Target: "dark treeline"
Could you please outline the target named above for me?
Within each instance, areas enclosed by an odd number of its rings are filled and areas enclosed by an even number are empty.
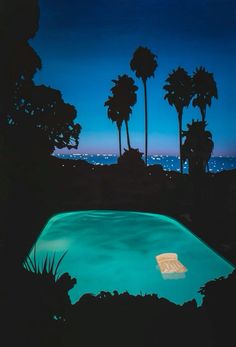
[[[202,292],[205,296],[202,308],[197,308],[194,301],[180,307],[155,296],[134,297],[127,294],[103,293],[96,297],[85,295],[76,305],[71,305],[68,293],[76,281],[67,273],[57,278],[53,265],[44,267],[41,272],[34,268],[23,269],[22,264],[45,224],[52,214],[64,211],[86,209],[119,209],[157,212],[169,215],[178,219],[229,259],[235,263],[235,239],[234,230],[236,211],[236,190],[235,171],[214,175],[204,172],[213,148],[211,133],[205,129],[206,106],[210,106],[212,97],[218,97],[213,76],[203,68],[197,69],[191,78],[181,67],[168,76],[166,83],[167,101],[176,108],[180,127],[180,152],[183,160],[188,159],[190,175],[182,175],[175,172],[166,172],[158,165],[146,166],[140,151],[132,146],[128,122],[137,98],[137,88],[133,79],[125,74],[113,81],[112,94],[106,102],[109,118],[117,124],[120,157],[117,165],[97,167],[82,161],[64,161],[50,156],[55,148],[77,148],[81,129],[74,106],[64,102],[60,91],[47,86],[34,84],[34,75],[42,66],[41,59],[29,43],[38,30],[39,9],[38,0],[2,0],[0,6],[0,38],[1,44],[0,67],[0,157],[1,161],[0,182],[0,249],[2,270],[1,275],[0,297],[2,325],[6,346],[14,346],[17,338],[17,345],[32,346],[91,346],[96,339],[98,345],[156,346],[160,343],[188,345],[221,346],[229,338],[233,338],[228,310],[232,312],[235,302],[235,273],[227,280],[222,279],[206,285]],[[148,152],[148,132],[147,79],[153,75],[157,65],[156,57],[149,49],[141,47],[136,50],[130,64],[131,68],[143,82],[145,102],[144,116],[145,122],[145,159]],[[182,111],[192,99],[193,106],[199,108],[202,119],[187,125],[188,129],[182,132]],[[124,122],[126,128],[127,148],[122,155],[121,127]],[[185,95],[186,87],[180,88],[184,79],[186,85],[191,84],[191,97]],[[182,145],[182,137],[186,138]]]

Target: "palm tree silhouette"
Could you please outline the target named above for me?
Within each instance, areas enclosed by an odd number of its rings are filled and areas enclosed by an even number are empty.
[[[145,158],[145,164],[147,165],[148,142],[148,121],[147,98],[147,85],[146,83],[148,78],[152,76],[154,77],[154,72],[158,65],[156,59],[156,55],[151,52],[148,48],[142,47],[140,47],[134,52],[132,60],[130,62],[130,66],[132,70],[136,72],[137,77],[142,79],[143,84],[144,88],[144,95],[145,117],[145,154],[144,152]]]
[[[193,82],[193,89],[194,97],[192,103],[194,107],[199,107],[201,113],[202,119],[202,121],[205,121],[206,115],[206,110],[207,104],[210,108],[211,104],[211,101],[213,97],[217,99],[218,95],[216,83],[214,79],[213,74],[206,71],[204,67],[200,67],[195,70],[192,78]]]
[[[119,118],[119,122],[118,126],[122,127],[121,126],[123,121],[125,122],[127,139],[127,145],[129,150],[131,149],[130,138],[129,133],[128,122],[130,118],[130,114],[132,113],[132,107],[136,103],[137,99],[136,92],[138,88],[134,83],[133,79],[127,75],[119,75],[117,80],[111,80],[115,85],[111,89],[113,95],[112,99],[108,99],[105,104],[107,106],[111,103],[113,110],[116,114],[112,115]]]
[[[175,107],[178,115],[179,133],[179,140],[180,162],[180,172],[183,173],[182,147],[182,121],[183,111],[184,107],[188,107],[189,104],[192,97],[192,79],[185,70],[181,67],[175,70],[170,74],[166,80],[167,84],[163,87],[167,92],[163,99],[167,99],[170,105]]]
[[[116,98],[115,100],[114,96],[110,97],[110,95],[107,101],[106,101],[104,105],[109,107],[108,108],[107,112],[108,114],[108,118],[112,120],[112,122],[116,122],[117,127],[118,131],[119,152],[119,156],[123,155],[122,154],[121,137],[121,129],[123,121],[123,120],[120,113],[118,108],[117,107]]]
[[[186,138],[182,148],[183,152],[183,161],[188,160],[189,170],[189,174],[200,174],[205,173],[208,162],[211,156],[214,145],[212,138],[212,134],[208,131],[205,130],[206,125],[207,125],[205,121],[194,121],[193,119],[192,124],[187,124],[188,130],[183,132],[183,134]]]

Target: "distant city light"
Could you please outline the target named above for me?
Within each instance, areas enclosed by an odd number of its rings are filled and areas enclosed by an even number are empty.
[[[114,154],[110,153],[110,154],[106,153],[102,154],[74,153],[59,153],[55,152],[52,154],[58,158],[64,159],[85,160],[90,163],[94,165],[108,165],[117,164],[118,155]],[[151,154],[153,155],[148,156],[148,166],[153,165],[157,165],[157,160],[159,165],[161,165],[164,171],[175,171],[180,172],[179,165],[179,161],[177,156],[163,155]],[[216,173],[225,170],[231,170],[236,168],[236,158],[223,156],[219,157],[213,156],[209,161],[209,172]],[[184,173],[188,173],[188,162],[186,161],[183,167],[184,169]]]

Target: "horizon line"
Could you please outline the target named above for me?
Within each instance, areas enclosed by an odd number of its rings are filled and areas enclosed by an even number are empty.
[[[116,153],[108,152],[98,153],[92,152],[94,153],[82,152],[76,152],[72,153],[68,152],[57,153],[55,150],[52,154],[53,155],[76,155],[87,156],[91,155],[100,156],[120,156]],[[218,157],[223,157],[236,158],[236,154],[215,154],[211,156],[211,158]],[[150,156],[160,156],[178,157],[179,159],[179,155],[175,154],[165,154],[151,153],[147,155]]]

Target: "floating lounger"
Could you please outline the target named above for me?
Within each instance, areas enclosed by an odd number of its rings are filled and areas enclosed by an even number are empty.
[[[164,253],[156,256],[156,260],[162,274],[175,273],[183,273],[187,272],[187,268],[178,260],[178,257],[176,253]]]

